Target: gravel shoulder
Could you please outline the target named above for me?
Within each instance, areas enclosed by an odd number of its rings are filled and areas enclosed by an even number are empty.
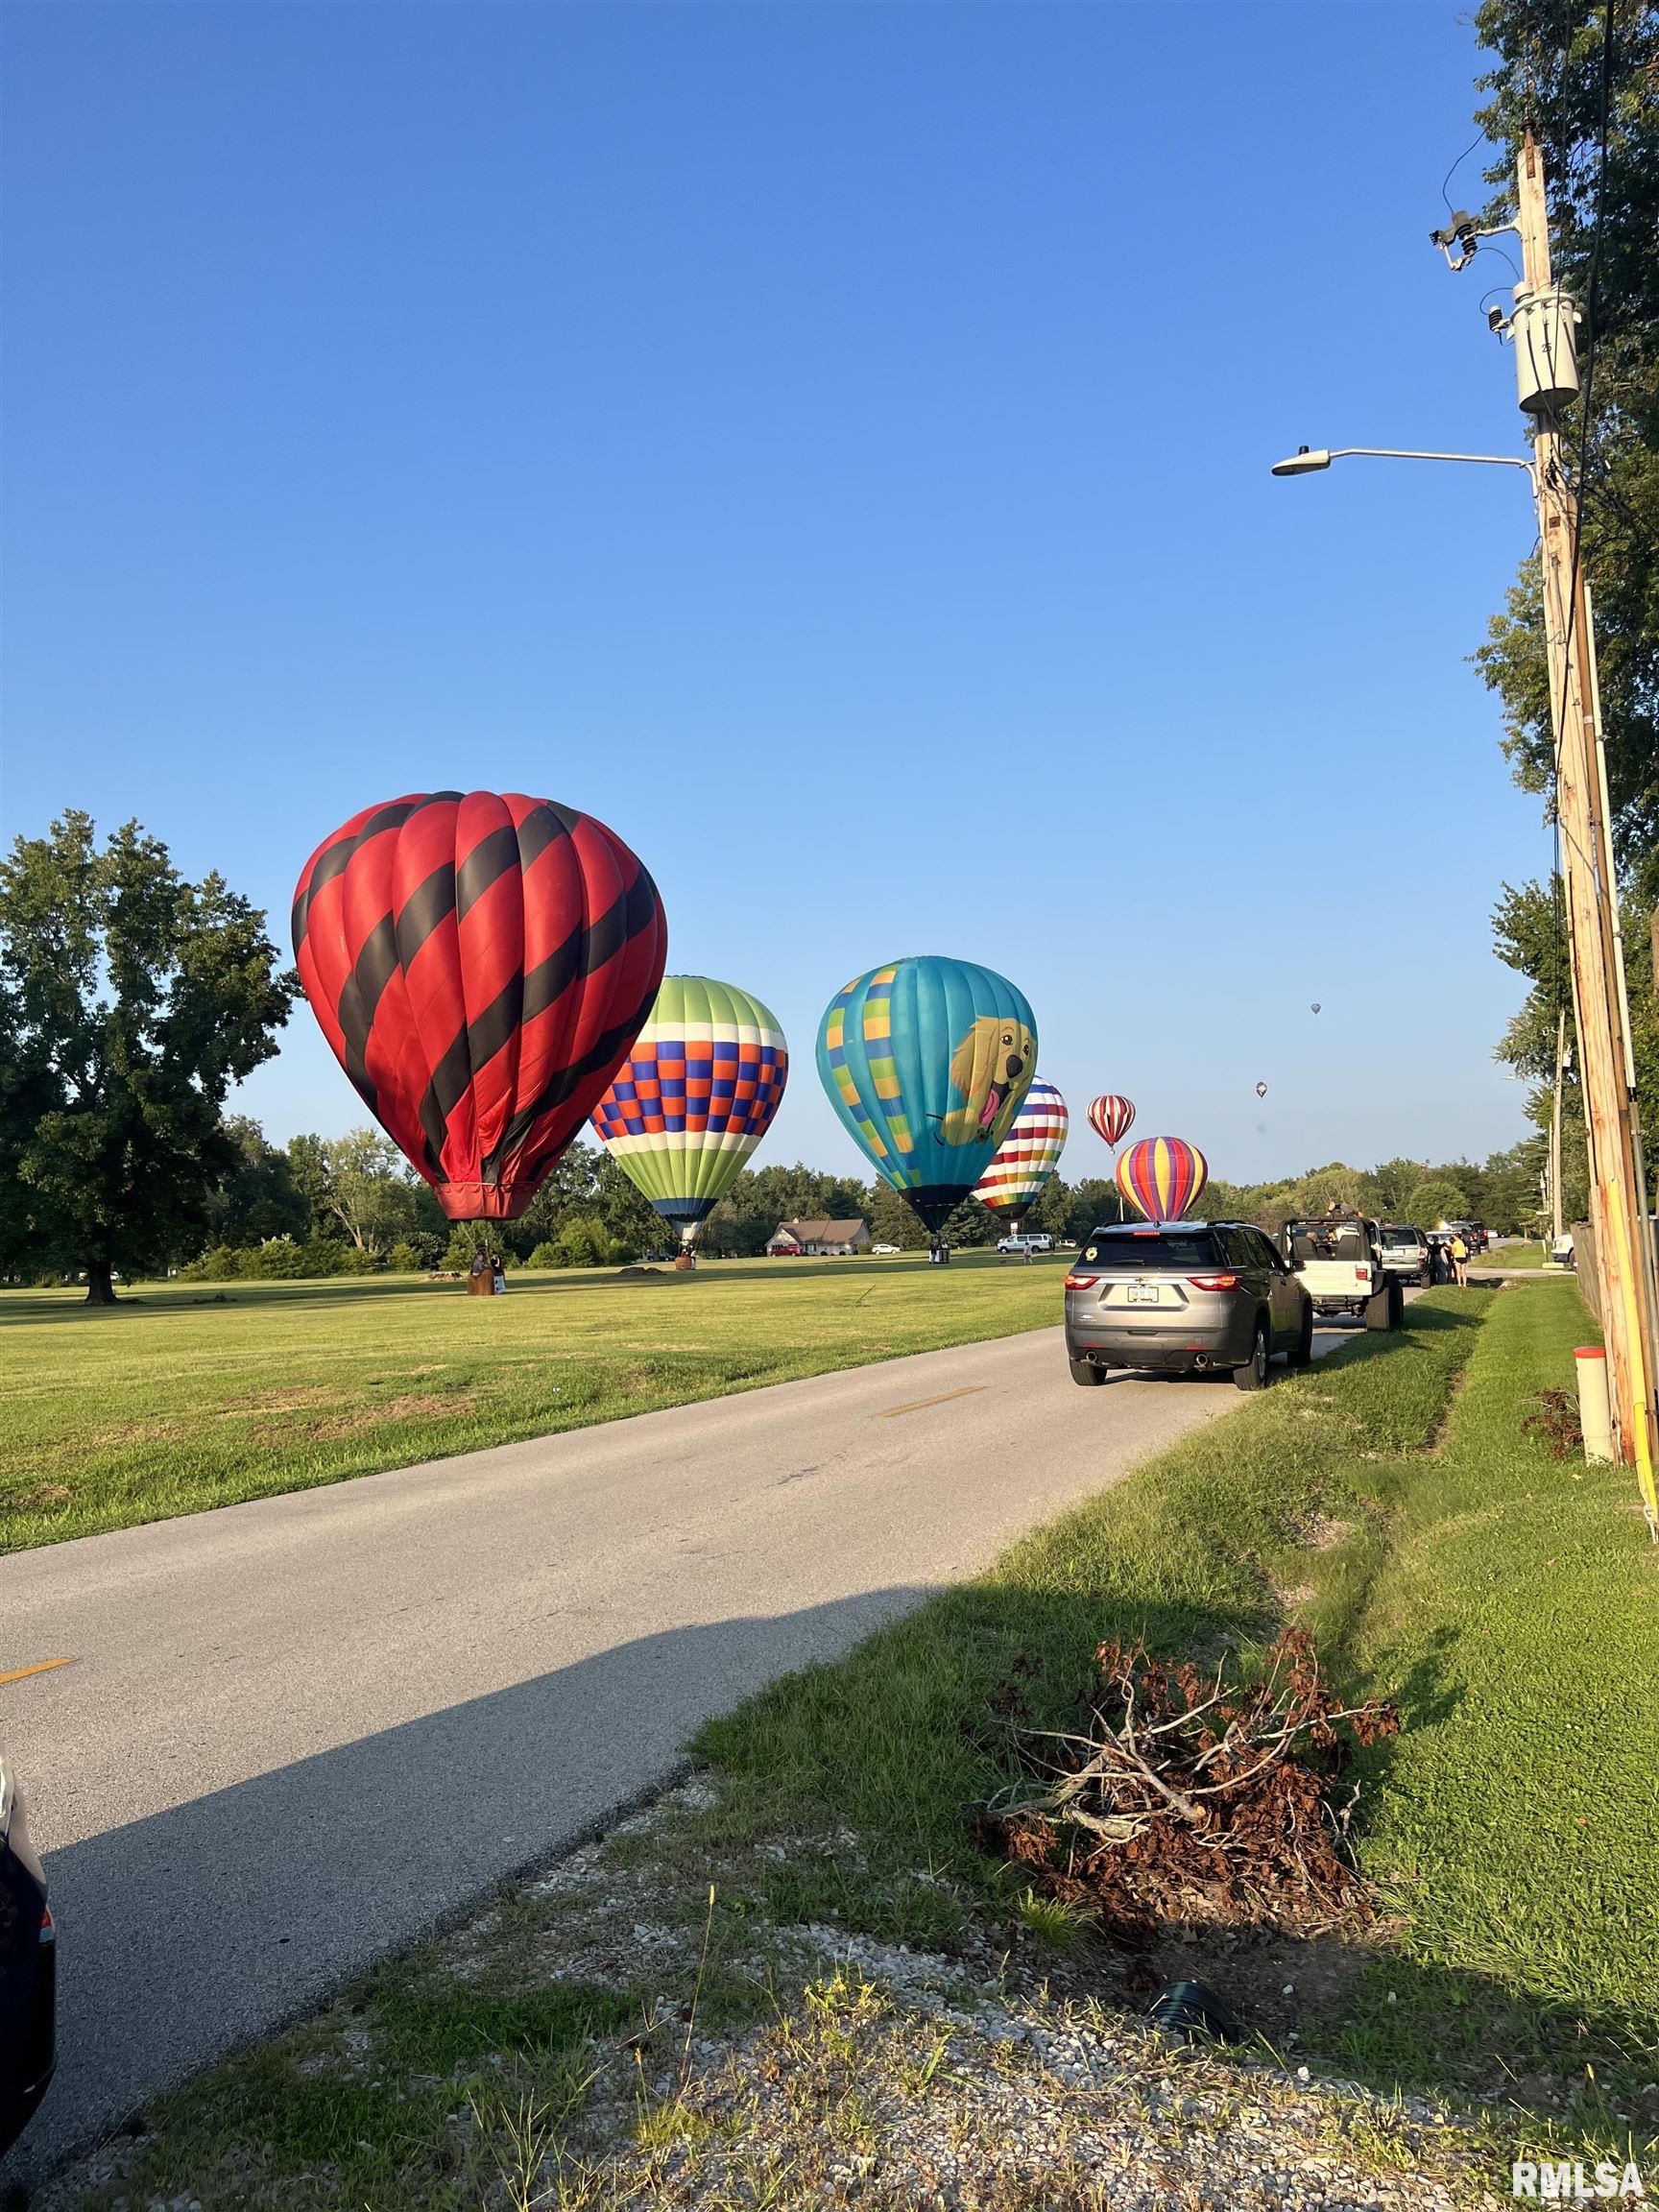
[[[273,2041],[224,2064],[151,2109],[145,2126],[64,2175],[36,2200],[39,2212],[229,2212],[230,2207],[608,2207],[638,2204],[791,2208],[831,2204],[1136,2212],[1166,2206],[1367,2208],[1495,2207],[1504,2151],[1476,2126],[1424,2101],[1386,2099],[1315,2075],[1258,2044],[1237,2054],[1166,2041],[1129,2012],[1079,1992],[1088,1963],[916,1870],[918,1898],[932,1896],[933,1941],[881,1942],[825,1918],[788,1919],[790,1894],[858,1876],[859,1841],[849,1832],[734,1839],[719,1778],[701,1772],[541,1874],[505,1887],[486,1910]]]

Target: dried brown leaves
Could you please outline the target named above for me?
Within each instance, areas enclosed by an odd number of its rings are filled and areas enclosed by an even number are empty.
[[[1142,1647],[1104,1644],[1095,1654],[1095,1677],[1073,1728],[1045,1729],[1032,1725],[1016,1680],[994,1700],[1011,1721],[1019,1778],[981,1810],[977,1831],[986,1846],[1028,1869],[1034,1887],[1090,1911],[1117,1936],[1145,1936],[1161,1926],[1227,1923],[1307,1935],[1367,1924],[1375,1914],[1371,1893],[1347,1854],[1347,1831],[1357,1791],[1343,1782],[1355,1748],[1398,1732],[1398,1708],[1377,1701],[1343,1708],[1322,1679],[1310,1638],[1291,1628],[1277,1639],[1262,1673],[1248,1682],[1156,1660]]]

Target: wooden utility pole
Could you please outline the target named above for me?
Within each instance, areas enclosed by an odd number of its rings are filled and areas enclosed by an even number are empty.
[[[1534,469],[1556,773],[1556,805],[1568,921],[1579,1068],[1588,1134],[1591,1201],[1617,1449],[1636,1465],[1648,1514],[1659,1525],[1653,1468],[1659,1448],[1654,1398],[1653,1315],[1649,1311],[1648,1221],[1639,1168],[1609,828],[1606,820],[1588,597],[1578,548],[1578,504],[1565,467],[1564,439],[1556,408],[1528,401],[1524,378],[1523,398],[1535,420]],[[1516,306],[1551,300],[1552,284],[1543,158],[1530,131],[1526,133],[1518,166],[1518,220],[1526,279]],[[1527,318],[1518,312],[1513,329],[1517,348],[1534,343]]]
[[[1562,1188],[1562,1101],[1566,1046],[1566,1009],[1564,1004],[1559,1012],[1549,1158],[1549,1179],[1551,1218],[1552,1247],[1558,1244],[1564,1234],[1564,1216]]]

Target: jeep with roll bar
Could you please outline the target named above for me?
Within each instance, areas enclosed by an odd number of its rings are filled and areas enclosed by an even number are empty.
[[[1378,1221],[1348,1209],[1310,1219],[1286,1221],[1280,1234],[1280,1249],[1301,1280],[1318,1317],[1343,1316],[1360,1321],[1368,1331],[1389,1331],[1400,1325],[1404,1310],[1403,1281],[1384,1264]]]

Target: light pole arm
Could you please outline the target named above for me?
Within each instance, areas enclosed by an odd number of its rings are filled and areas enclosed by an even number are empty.
[[[1527,473],[1537,492],[1537,478],[1534,461],[1529,458],[1401,449],[1358,447],[1329,449],[1301,447],[1296,454],[1272,465],[1271,473],[1277,476],[1293,476],[1325,470],[1334,459],[1358,456],[1519,468]]]
[[[1531,473],[1533,465],[1529,459],[1514,456],[1499,456],[1378,448],[1345,448],[1333,450],[1331,459],[1354,456],[1396,458],[1498,466],[1512,466]]]

